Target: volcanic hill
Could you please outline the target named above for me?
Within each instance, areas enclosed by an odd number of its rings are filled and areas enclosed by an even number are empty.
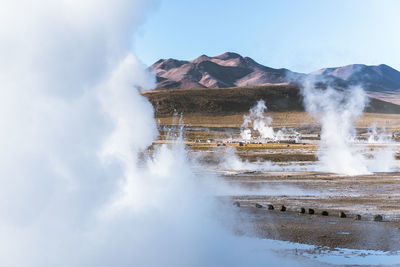
[[[363,86],[366,91],[377,92],[392,92],[400,90],[400,72],[384,64],[373,66],[369,66],[361,64],[354,64],[341,67],[329,68],[324,68],[307,74],[294,72],[284,68],[280,69],[276,69],[265,66],[258,63],[249,57],[243,57],[237,53],[227,52],[221,55],[213,57],[203,55],[191,61],[172,59],[160,59],[148,68],[155,73],[157,78],[157,89],[219,88],[252,86],[256,85],[286,83],[296,83],[302,79],[311,78],[332,83],[337,86],[345,88],[349,86],[359,85]]]
[[[400,104],[400,72],[386,65],[369,66],[360,64],[355,64],[342,67],[321,69],[307,74],[295,72],[284,68],[280,69],[271,68],[258,63],[249,57],[243,57],[237,53],[227,52],[218,56],[212,57],[203,55],[191,61],[172,59],[160,59],[147,69],[156,74],[157,88],[152,93],[144,92],[145,96],[149,98],[155,108],[157,114],[170,114],[174,112],[198,113],[232,113],[246,111],[259,98],[265,99],[270,110],[278,111],[303,110],[301,95],[299,91],[303,80],[310,78],[323,86],[329,85],[344,90],[359,85],[363,87],[371,99],[367,112],[400,113],[400,107],[393,104]],[[217,90],[224,88],[230,90]]]

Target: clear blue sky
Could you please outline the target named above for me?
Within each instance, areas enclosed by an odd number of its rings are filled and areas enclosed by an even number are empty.
[[[386,63],[400,71],[400,0],[338,0],[334,1],[314,0],[213,0],[194,1],[182,0],[164,0],[151,12],[135,37],[132,49],[145,64],[149,65],[162,58],[193,59],[202,54],[213,56],[229,51],[235,52],[248,56],[265,65],[276,68],[285,67],[295,71],[308,72],[324,67],[345,65],[354,63],[375,64]]]

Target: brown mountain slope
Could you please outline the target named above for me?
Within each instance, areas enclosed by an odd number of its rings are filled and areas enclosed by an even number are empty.
[[[346,89],[356,85],[362,86],[367,92],[369,96],[400,105],[400,72],[386,65],[369,66],[361,64],[354,64],[342,67],[320,69],[309,74],[296,73],[286,69],[276,69],[267,67],[260,64],[248,57],[243,57],[237,53],[227,52],[221,55],[213,57],[203,55],[191,61],[178,60],[174,59],[161,59],[148,68],[157,75],[157,89],[176,89],[199,88],[219,88],[253,86],[267,84],[289,83],[294,84],[300,84],[303,79],[310,78],[322,85],[330,85],[336,88]]]
[[[153,64],[149,69],[155,73],[157,77],[157,89],[211,88],[222,88],[238,86],[246,86],[259,85],[267,83],[278,83],[287,82],[287,76],[296,76],[296,74],[286,69],[275,69],[263,66],[248,57],[244,57],[235,53],[228,52],[218,56],[210,57],[203,55],[191,61],[183,61],[172,59],[160,60]]]
[[[262,99],[265,101],[269,111],[304,111],[299,87],[295,85],[283,84],[268,85],[247,87],[237,87],[214,89],[207,88],[159,90],[142,92],[142,95],[148,98],[154,107],[156,116],[172,115],[174,112],[186,114],[235,114],[248,112],[249,108],[255,104],[258,100]],[[369,106],[366,108],[366,112],[385,113],[400,113],[400,106],[394,104],[371,98]]]

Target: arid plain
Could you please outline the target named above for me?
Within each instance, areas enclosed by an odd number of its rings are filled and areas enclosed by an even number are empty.
[[[185,144],[190,156],[200,163],[199,172],[207,172],[229,184],[229,188],[220,195],[221,200],[231,202],[238,217],[235,229],[239,234],[270,238],[334,248],[368,249],[387,251],[399,250],[400,226],[400,172],[377,172],[361,175],[343,175],[316,171],[313,166],[317,165],[320,136],[320,124],[305,112],[267,112],[272,119],[271,127],[276,131],[290,128],[289,135],[295,132],[300,137],[295,141],[244,142],[241,138],[241,130],[245,113],[229,115],[209,115],[189,114],[180,118],[175,116],[161,116],[157,118],[160,135],[154,145],[171,142],[178,135],[182,126]],[[364,113],[362,117],[355,121],[357,136],[354,146],[367,157],[376,150],[386,146],[391,146],[397,162],[400,154],[400,146],[396,143],[400,129],[400,114]],[[370,127],[373,123],[381,134],[386,134],[391,143],[374,142],[366,142],[370,134]],[[240,162],[236,166],[225,162]]]

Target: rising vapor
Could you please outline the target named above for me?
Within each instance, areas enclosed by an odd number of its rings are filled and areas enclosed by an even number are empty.
[[[316,168],[317,171],[329,172],[348,175],[354,175],[369,174],[373,172],[383,172],[392,171],[396,166],[393,148],[389,147],[384,149],[376,150],[370,159],[365,156],[354,144],[356,134],[356,130],[354,124],[356,119],[360,118],[368,102],[368,98],[365,92],[361,86],[350,88],[349,91],[338,91],[328,86],[326,89],[317,88],[314,81],[310,79],[304,82],[302,92],[306,111],[318,121],[321,125],[321,130],[319,148],[317,154],[318,160]]]
[[[171,147],[162,146],[142,164],[138,164],[138,154],[148,147],[157,134],[151,104],[137,92],[139,88],[152,89],[156,81],[129,51],[132,34],[154,3],[147,1],[75,1],[20,1],[3,2],[0,11],[0,138],[1,142],[0,159],[0,232],[1,266],[256,266],[281,260],[271,258],[265,245],[260,253],[259,241],[235,237],[214,218],[225,214],[225,219],[231,217],[229,212],[222,212],[216,200],[193,172],[187,160],[183,145],[179,143]]]

